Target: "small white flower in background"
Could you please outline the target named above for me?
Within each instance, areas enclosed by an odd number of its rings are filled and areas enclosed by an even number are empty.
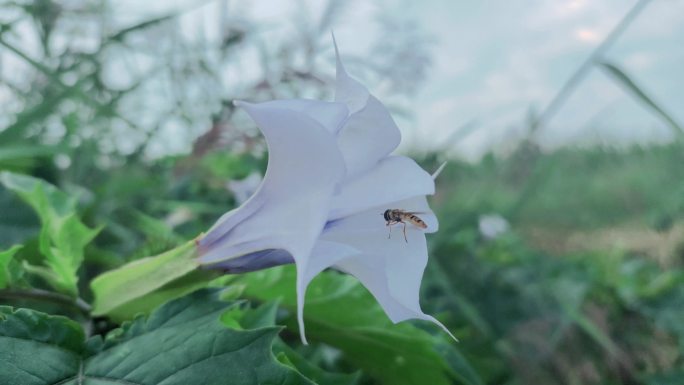
[[[239,180],[231,180],[226,183],[226,187],[234,196],[237,203],[240,204],[244,203],[251,196],[256,192],[263,179],[260,173],[256,172],[253,172],[243,179]]]
[[[164,219],[164,223],[172,229],[177,227],[195,218],[195,213],[190,209],[186,207],[179,207],[167,215]]]
[[[451,335],[447,329],[433,317],[422,313],[419,302],[420,283],[427,261],[427,247],[424,233],[437,231],[438,223],[425,198],[434,193],[434,179],[409,157],[390,155],[402,140],[399,129],[382,103],[368,92],[366,88],[347,74],[335,46],[337,58],[335,102],[308,100],[280,100],[256,104],[237,102],[254,120],[265,137],[269,152],[268,167],[262,183],[254,194],[241,206],[225,214],[198,243],[200,263],[232,273],[251,271],[294,262],[297,270],[298,319],[302,341],[306,343],[303,318],[304,294],[309,282],[324,269],[332,267],[355,276],[375,297],[394,323],[413,318],[433,321]],[[407,224],[405,240],[400,230],[388,240],[388,229],[383,214],[387,208],[418,212],[427,225],[426,230]]]
[[[486,239],[491,240],[495,239],[507,232],[510,228],[509,222],[504,218],[497,214],[489,214],[487,215],[482,215],[479,217],[478,226],[480,234]]]

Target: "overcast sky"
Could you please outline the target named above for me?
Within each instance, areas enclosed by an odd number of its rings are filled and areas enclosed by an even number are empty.
[[[418,126],[426,139],[438,142],[454,127],[474,119],[481,121],[482,126],[459,144],[459,152],[475,156],[492,141],[505,141],[523,127],[528,109],[533,106],[541,110],[573,72],[636,2],[621,0],[583,1],[501,1],[459,2],[444,0],[431,2],[432,7],[402,7],[405,11],[419,14],[426,27],[439,38],[439,46],[434,55],[436,64],[428,85],[421,95]],[[607,53],[607,59],[621,67],[679,122],[684,122],[684,0],[657,0],[651,2],[640,16]],[[663,140],[671,135],[671,130],[644,107],[637,103],[600,70],[594,69],[569,101],[549,123],[542,136],[545,143],[554,144],[598,140],[610,143],[614,142]]]
[[[414,98],[413,122],[401,122],[410,147],[440,147],[460,126],[476,121],[473,131],[453,144],[458,155],[473,158],[489,148],[510,142],[524,131],[526,118],[530,108],[542,109],[574,71],[636,2],[624,0],[571,0],[467,1],[440,0],[422,1],[400,0],[369,2],[356,0],[351,3],[334,28],[343,51],[352,54],[369,54],[369,36],[375,33],[378,14],[384,12],[415,19],[434,39],[433,52],[434,64],[424,87]],[[620,66],[671,115],[684,124],[684,0],[654,0],[607,53],[606,59]],[[547,145],[594,142],[613,143],[663,141],[672,136],[671,129],[646,108],[638,103],[601,70],[594,69],[540,135],[540,140]],[[302,2],[293,0],[253,1],[247,9],[254,15],[276,25],[287,20],[283,15]],[[313,16],[323,2],[308,2]]]
[[[475,159],[488,149],[505,147],[523,134],[530,109],[541,110],[582,62],[637,1],[631,0],[521,0],[514,1],[394,0],[370,1],[351,0],[334,27],[343,56],[373,55],[371,43],[377,38],[378,16],[384,13],[400,18],[413,19],[431,36],[433,65],[421,90],[412,97],[412,121],[400,120],[405,148],[434,148],[446,145],[456,156]],[[606,59],[620,66],[659,104],[679,122],[684,125],[684,0],[654,0],[606,54]],[[645,107],[638,103],[603,72],[595,68],[540,134],[539,140],[548,147],[591,142],[618,143],[664,141],[672,136],[671,129]],[[123,27],[177,9],[195,9],[182,15],[181,23],[184,33],[195,34],[200,30],[209,35],[217,32],[219,1],[197,1],[181,0],[158,2],[112,1],[115,18]],[[228,0],[228,10],[253,16],[273,34],[293,33],[292,14],[303,4],[312,18],[317,18],[325,2],[310,0]],[[370,84],[371,91],[382,99],[388,97],[378,85]],[[470,122],[475,122],[466,135],[453,134]],[[251,57],[243,59],[248,69]]]

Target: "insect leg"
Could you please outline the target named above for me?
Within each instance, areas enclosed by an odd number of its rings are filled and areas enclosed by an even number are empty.
[[[401,222],[403,223],[403,232],[405,239],[406,243],[408,243],[406,233],[406,224],[405,222]]]
[[[387,227],[388,225],[389,229],[388,239],[391,239],[391,234],[392,224],[389,222],[387,222]]]

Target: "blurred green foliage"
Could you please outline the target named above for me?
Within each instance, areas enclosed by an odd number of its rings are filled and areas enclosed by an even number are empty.
[[[56,49],[55,35],[75,36],[62,26],[105,17],[108,3],[96,1],[70,6],[47,0],[0,3],[0,47],[24,65],[26,83],[2,77],[0,85],[18,105],[0,125],[0,171],[4,171],[0,193],[0,302],[10,307],[0,307],[0,341],[25,345],[26,352],[60,364],[60,380],[79,375],[78,364],[89,358],[85,374],[107,372],[111,352],[135,350],[128,363],[138,364],[153,378],[161,373],[145,364],[158,350],[165,353],[158,359],[173,360],[186,351],[217,357],[209,331],[233,342],[253,338],[259,344],[234,346],[244,363],[264,362],[267,377],[306,383],[302,375],[320,384],[680,384],[684,371],[684,242],[682,222],[684,210],[684,143],[648,147],[563,149],[545,153],[530,139],[505,159],[490,154],[476,164],[451,161],[437,181],[438,189],[432,204],[441,221],[441,230],[429,238],[431,259],[424,279],[422,301],[426,311],[439,317],[462,341],[454,344],[440,331],[422,323],[391,324],[371,297],[353,278],[327,271],[313,282],[307,297],[306,322],[312,346],[301,346],[294,326],[293,270],[282,268],[214,281],[226,299],[244,301],[228,305],[206,290],[164,305],[146,319],[131,320],[132,314],[197,289],[193,276],[170,282],[154,281],[149,286],[163,286],[161,297],[143,297],[149,288],[140,288],[116,320],[93,317],[91,283],[96,276],[143,257],[163,253],[195,238],[222,214],[238,205],[225,183],[265,169],[267,156],[253,128],[234,111],[228,100],[304,96],[326,97],[330,76],[316,64],[329,54],[320,42],[344,7],[332,1],[317,22],[301,23],[302,35],[280,41],[275,50],[259,52],[267,61],[262,77],[236,91],[223,92],[208,86],[197,92],[197,84],[220,86],[220,74],[247,50],[264,48],[257,29],[247,20],[227,22],[217,61],[213,51],[168,33],[178,26],[175,15],[167,15],[102,32],[87,49],[76,44]],[[106,74],[115,57],[132,57],[153,49],[160,58],[180,58],[174,65],[161,61],[124,86],[109,85]],[[164,123],[171,119],[193,129],[186,156],[151,150],[165,144]],[[174,91],[156,94],[164,107],[153,122],[143,121],[135,107],[151,95],[152,73],[163,74]],[[615,65],[603,64],[627,89],[666,120],[670,117]],[[494,238],[484,236],[478,225],[482,214],[499,214],[510,223],[510,229]],[[18,383],[20,374],[4,370],[13,359],[0,354],[0,383]],[[36,33],[40,50],[28,50],[16,27],[20,24]],[[415,90],[416,82],[399,72],[393,90]],[[423,154],[421,162],[427,170],[436,168],[444,154]],[[159,333],[184,339],[178,351],[160,342]],[[180,324],[173,324],[179,306],[190,307]],[[45,366],[24,368],[53,379]],[[423,49],[415,63],[430,64]],[[206,373],[198,363],[187,374]],[[139,42],[152,40],[158,42],[153,48]],[[144,346],[132,336],[140,336],[150,343]],[[162,51],[168,43],[180,51]],[[110,380],[126,377],[110,371]],[[278,337],[275,325],[286,325]],[[198,328],[208,328],[195,339]],[[424,67],[412,71],[424,76]]]

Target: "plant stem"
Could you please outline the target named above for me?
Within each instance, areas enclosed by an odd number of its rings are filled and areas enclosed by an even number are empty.
[[[65,295],[40,289],[20,290],[12,289],[14,290],[0,290],[0,299],[9,299],[30,300],[54,303],[68,306],[79,311],[84,315],[89,316],[91,310],[91,306],[81,298],[75,298]]]

